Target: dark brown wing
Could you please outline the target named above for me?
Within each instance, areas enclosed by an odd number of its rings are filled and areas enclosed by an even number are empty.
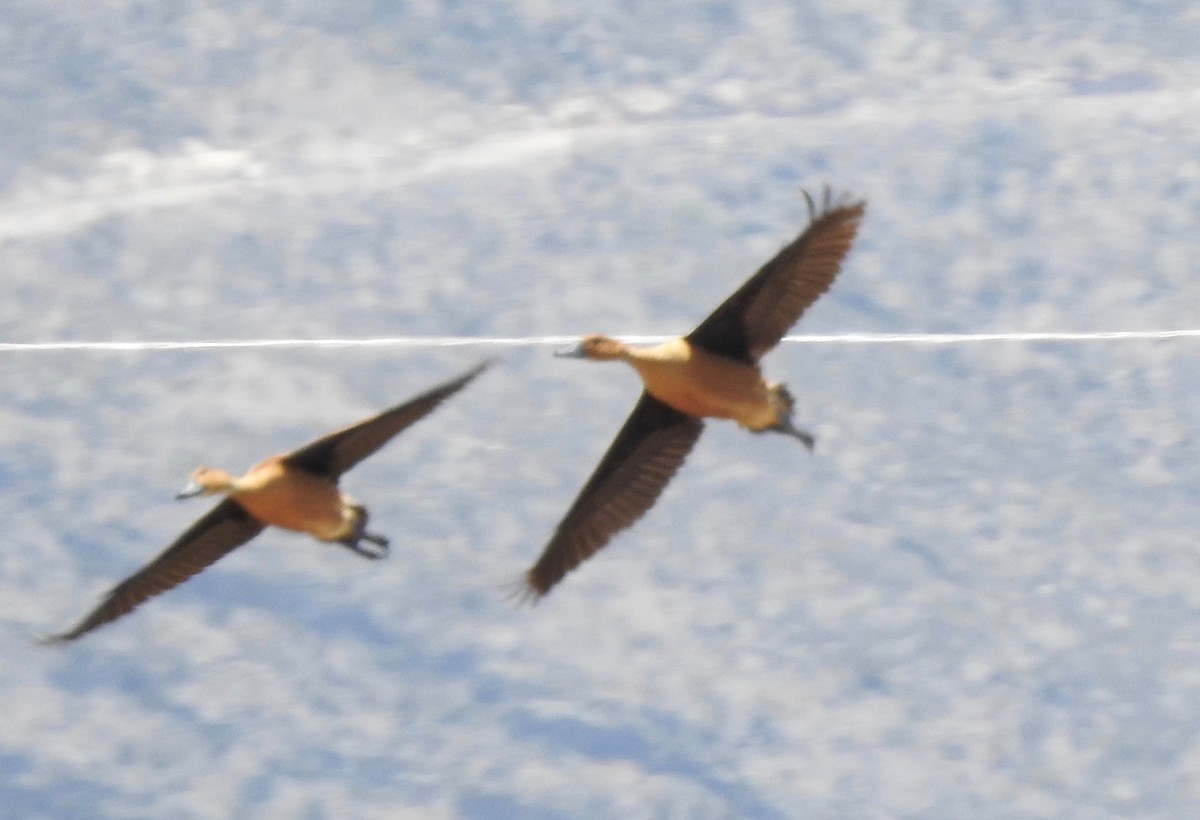
[[[443,401],[464,387],[491,365],[489,361],[481,364],[462,376],[441,385],[413,399],[366,420],[323,437],[286,456],[285,463],[334,480],[379,449],[393,437],[431,412]]]
[[[527,573],[528,595],[542,597],[568,573],[605,545],[615,534],[630,526],[652,507],[666,485],[682,464],[702,431],[702,420],[673,409],[647,393],[643,395],[607,452],[563,519],[536,563]]]
[[[260,533],[265,527],[231,500],[225,499],[199,520],[157,557],[133,575],[116,586],[99,606],[70,631],[41,639],[47,643],[71,641],[98,627],[123,616],[150,598],[177,586]]]
[[[805,193],[810,212],[810,224],[795,240],[785,247],[724,302],[687,337],[689,341],[709,351],[752,364],[775,346],[814,301],[829,289],[854,239],[866,203],[835,204],[826,188],[819,214],[809,194]]]

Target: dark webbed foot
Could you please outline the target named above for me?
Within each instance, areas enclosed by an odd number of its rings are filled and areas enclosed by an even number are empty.
[[[358,538],[344,540],[336,542],[362,557],[373,560],[377,560],[387,557],[389,550],[389,543],[387,539],[381,536],[363,532]],[[377,549],[368,549],[360,546],[359,539],[367,541],[377,546]]]
[[[380,535],[367,532],[364,531],[359,534],[359,538],[368,541],[381,547],[386,551],[389,545],[389,539]]]
[[[792,430],[782,431],[793,436],[801,441],[808,451],[813,451],[815,446],[815,437],[808,432],[792,428]]]
[[[813,435],[805,431],[795,427],[790,421],[785,419],[770,427],[765,428],[760,432],[775,432],[784,434],[795,438],[802,442],[808,451],[813,451],[815,444],[815,439]]]
[[[807,432],[794,427],[789,424],[785,426],[780,425],[770,429],[791,436],[800,440],[809,452],[813,451],[815,444],[815,439],[813,435]]]

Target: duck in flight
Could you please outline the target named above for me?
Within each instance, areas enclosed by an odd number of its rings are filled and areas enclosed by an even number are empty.
[[[623,361],[632,366],[643,380],[644,391],[621,430],[567,512],[534,565],[526,572],[523,596],[537,600],[548,593],[560,580],[647,512],[688,455],[702,431],[704,417],[731,419],[753,432],[776,432],[795,437],[811,450],[815,439],[792,422],[793,398],[783,384],[764,381],[758,360],[776,345],[810,305],[830,287],[854,240],[866,203],[834,200],[827,187],[819,208],[805,192],[810,221],[806,229],[759,270],[688,335],[650,347],[636,348],[602,335],[587,335],[574,347],[555,355],[603,361]]]
[[[327,435],[291,453],[274,456],[255,465],[243,477],[233,477],[219,469],[199,467],[177,499],[221,494],[226,497],[158,556],[114,588],[94,610],[69,631],[40,638],[44,644],[71,641],[126,614],[150,598],[176,586],[272,526],[306,533],[319,540],[340,545],[363,557],[376,560],[387,555],[388,539],[367,531],[368,510],[337,488],[340,476],[386,444],[393,437],[421,419],[479,375],[491,362],[485,362],[463,375],[369,419]],[[365,540],[372,548],[360,546]]]

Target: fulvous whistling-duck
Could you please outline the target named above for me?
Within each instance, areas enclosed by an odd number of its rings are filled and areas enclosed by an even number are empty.
[[[150,598],[176,586],[259,534],[267,525],[307,533],[320,540],[338,544],[365,558],[378,559],[387,555],[388,539],[366,531],[368,510],[337,488],[341,475],[378,450],[394,436],[421,419],[479,375],[490,363],[485,362],[463,375],[376,416],[323,437],[291,453],[271,457],[254,466],[239,479],[219,470],[202,466],[194,471],[187,486],[176,497],[180,499],[204,495],[226,495],[225,499],[194,524],[156,558],[114,588],[96,609],[69,631],[40,639],[48,643],[70,641],[126,614]],[[361,547],[360,540],[374,544],[374,550]]]
[[[811,223],[688,335],[648,348],[635,348],[601,335],[585,336],[577,346],[556,355],[597,360],[621,360],[631,365],[642,379],[645,388],[635,408],[553,534],[536,563],[526,573],[524,595],[536,599],[544,595],[565,576],[639,518],[653,505],[699,438],[705,417],[732,419],[753,432],[777,431],[794,437],[811,450],[814,437],[792,424],[793,399],[783,384],[764,381],[758,360],[776,345],[810,305],[830,287],[854,239],[866,202],[833,201],[827,187],[819,209],[805,192]]]

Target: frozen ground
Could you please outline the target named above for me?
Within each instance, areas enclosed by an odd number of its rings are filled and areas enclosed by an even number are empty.
[[[949,345],[784,345],[767,359],[768,372],[791,383],[819,443],[815,454],[714,423],[655,510],[533,609],[513,608],[503,589],[533,558],[638,395],[631,372],[552,359],[547,348],[307,349],[0,353],[0,506],[8,533],[0,558],[0,791],[5,812],[22,817],[1191,817],[1200,798],[1200,340]],[[915,2],[612,3],[585,13],[571,3],[109,3],[17,5],[0,12],[0,342],[685,332],[805,222],[799,189],[827,183],[870,200],[867,220],[842,278],[797,329],[805,333],[1107,330],[1200,328],[1200,11],[1192,2],[1059,4]],[[123,621],[66,648],[33,647],[30,635],[65,626],[206,509],[169,500],[196,463],[238,468],[398,401],[491,355],[504,356],[496,370],[348,478],[395,546],[391,560],[373,565],[292,535],[271,533]]]

